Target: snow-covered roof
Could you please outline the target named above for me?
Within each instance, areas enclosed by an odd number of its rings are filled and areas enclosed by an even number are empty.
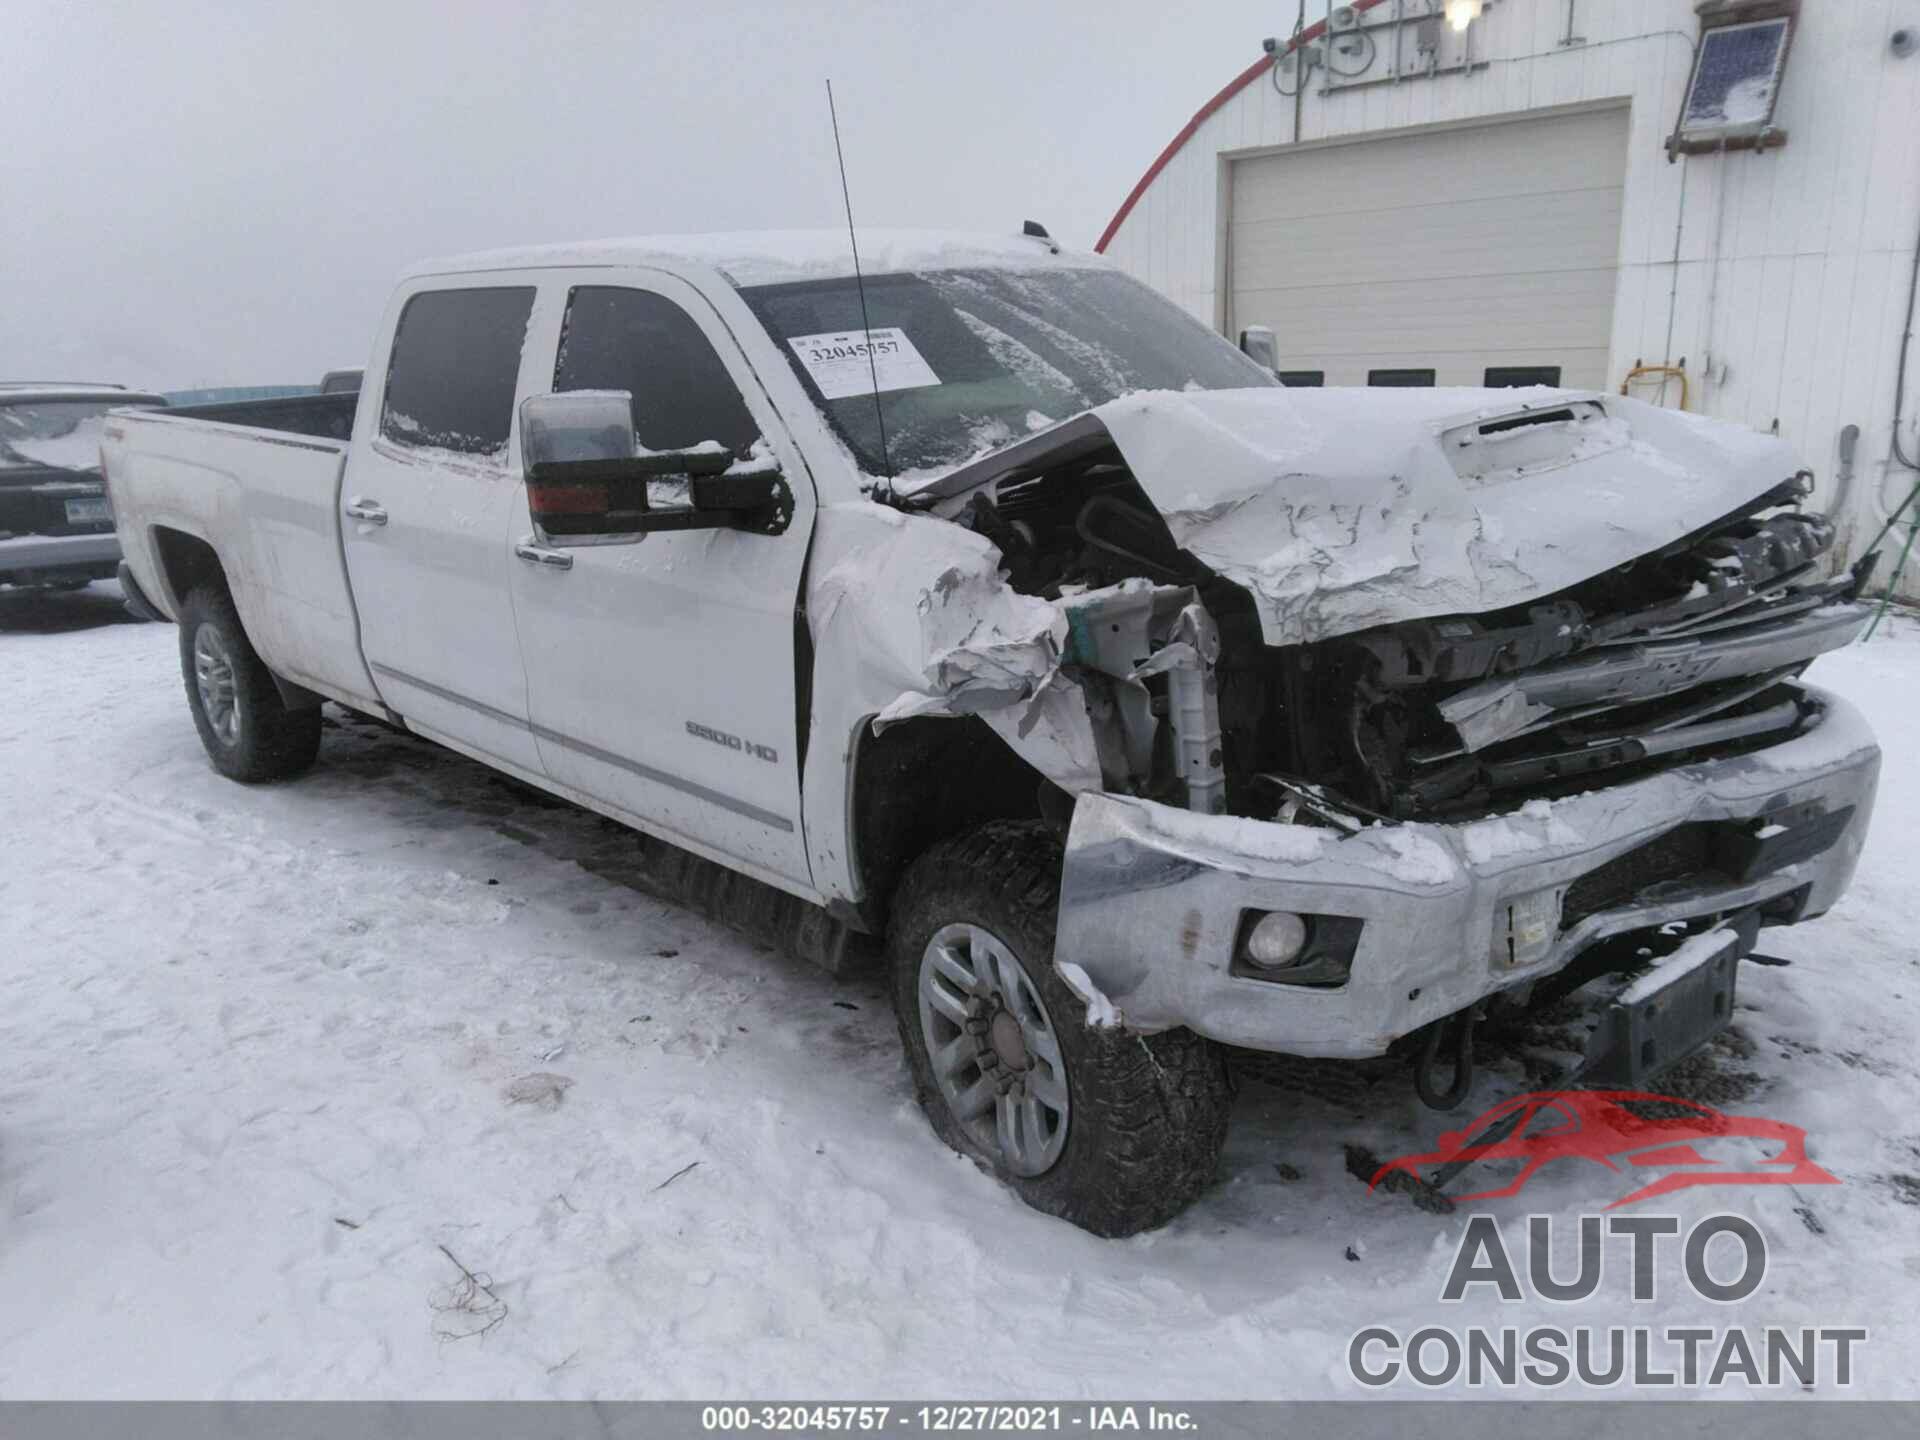
[[[426,261],[408,270],[406,278],[500,269],[637,265],[661,265],[677,269],[700,267],[718,271],[739,286],[852,275],[852,254],[844,228],[647,236],[509,248]],[[990,234],[928,230],[862,229],[858,231],[860,270],[868,275],[943,268],[1042,268],[1104,266],[1109,262],[1088,253],[1055,252],[1049,241],[1016,233]]]

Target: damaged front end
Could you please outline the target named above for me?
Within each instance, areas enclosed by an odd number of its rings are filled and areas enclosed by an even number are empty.
[[[1778,742],[1801,728],[1805,713],[1787,686],[1814,658],[1855,638],[1866,614],[1854,601],[1865,575],[1815,576],[1834,535],[1829,521],[1798,509],[1808,483],[1796,476],[1704,532],[1541,602],[1490,614],[1403,622],[1288,650],[1240,675],[1230,689],[1229,728],[1251,733],[1263,717],[1284,716],[1265,741],[1229,754],[1282,795],[1296,795],[1309,779],[1357,819],[1439,819],[1471,817],[1622,780],[1689,757],[1732,754]]]
[[[1309,425],[1300,437],[1270,418],[1294,396],[1131,397],[1010,447],[907,496],[905,507],[952,521],[954,542],[980,550],[979,567],[927,590],[919,608],[923,686],[881,715],[976,714],[1071,799],[1055,958],[1143,1032],[1181,1025],[1228,1044],[1307,1055],[1367,1057],[1568,969],[1667,926],[1732,925],[1740,936],[1823,912],[1847,886],[1871,815],[1879,752],[1857,713],[1798,680],[1811,661],[1859,633],[1865,568],[1831,575],[1832,526],[1804,508],[1811,484],[1774,440],[1598,400],[1379,425],[1358,459]],[[1237,411],[1259,405],[1265,432]]]
[[[1263,602],[1292,582],[1263,586],[1261,570],[1217,570],[1180,542],[1118,440],[1093,413],[954,475],[916,501],[991,542],[1000,554],[1005,593],[1026,601],[1049,643],[1022,653],[1020,673],[1006,672],[1001,626],[980,623],[980,605],[927,626],[930,692],[905,698],[881,719],[908,713],[980,713],[1018,749],[1061,751],[1040,767],[1067,790],[1133,795],[1203,813],[1325,824],[1350,832],[1369,822],[1470,818],[1633,777],[1690,757],[1731,754],[1778,742],[1802,726],[1805,711],[1785,686],[1817,656],[1852,639],[1865,615],[1853,602],[1865,574],[1822,575],[1833,526],[1802,508],[1811,486],[1804,472],[1786,477],[1693,531],[1557,591],[1503,607],[1365,624],[1327,622],[1328,637],[1271,643],[1305,625],[1263,614]],[[1515,424],[1510,418],[1464,429],[1481,450]],[[1370,583],[1372,610],[1393,614],[1395,586]],[[1406,609],[1433,608],[1418,579],[1405,584]],[[991,694],[970,683],[987,655],[996,656]],[[1489,568],[1505,583],[1517,561],[1498,556]],[[1597,424],[1568,410],[1558,428]],[[1524,434],[1540,457],[1542,431]],[[1619,458],[1603,444],[1591,459]]]
[[[919,597],[921,687],[901,695],[875,718],[876,730],[919,715],[977,715],[1050,781],[1068,793],[1125,793],[1213,815],[1229,810],[1217,672],[1226,645],[1216,614],[1252,619],[1245,597],[1179,548],[1098,425],[1085,417],[1068,428],[1098,439],[1083,455],[1053,456],[1041,473],[974,492],[952,519],[990,546],[991,565],[948,566]]]

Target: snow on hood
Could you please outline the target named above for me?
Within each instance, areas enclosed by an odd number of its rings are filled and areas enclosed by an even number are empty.
[[[1268,644],[1300,644],[1401,620],[1490,611],[1548,596],[1699,530],[1792,477],[1801,465],[1787,444],[1758,432],[1612,395],[1554,390],[1275,389],[1205,392],[1142,392],[1095,410],[1182,547],[1252,593]],[[1570,410],[1571,419],[1479,432],[1491,418]]]

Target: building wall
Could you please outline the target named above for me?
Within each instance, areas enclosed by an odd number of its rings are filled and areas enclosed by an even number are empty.
[[[1475,52],[1495,62],[1479,72],[1320,93],[1317,73],[1296,107],[1262,74],[1209,117],[1145,192],[1106,246],[1106,254],[1210,324],[1220,324],[1226,165],[1233,158],[1341,136],[1407,129],[1570,106],[1629,100],[1632,115],[1608,379],[1616,388],[1633,363],[1687,363],[1691,409],[1780,432],[1798,446],[1852,543],[1866,543],[1919,477],[1891,460],[1893,391],[1920,218],[1920,56],[1893,58],[1887,39],[1901,25],[1920,27],[1920,0],[1803,0],[1774,118],[1790,137],[1781,149],[1667,159],[1663,143],[1679,111],[1698,25],[1691,0],[1575,0],[1573,31],[1588,43],[1566,47],[1567,0],[1490,0],[1475,33]],[[1920,459],[1920,345],[1910,362],[1903,449]],[[1852,485],[1836,494],[1841,432],[1849,424],[1860,427]],[[1920,574],[1908,574],[1902,592],[1920,596]],[[1309,0],[1309,21],[1325,15],[1325,0]]]

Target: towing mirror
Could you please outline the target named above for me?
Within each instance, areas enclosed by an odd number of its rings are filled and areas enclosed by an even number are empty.
[[[685,450],[641,451],[634,440],[629,391],[577,391],[529,397],[521,406],[521,433],[530,511],[537,533],[544,542],[559,547],[634,542],[655,531],[727,528],[778,535],[788,527],[793,513],[792,494],[771,458],[740,462],[716,441]]]
[[[637,451],[631,415],[632,398],[630,391],[585,390],[531,396],[521,405],[521,444],[526,471],[542,463],[631,458]]]

